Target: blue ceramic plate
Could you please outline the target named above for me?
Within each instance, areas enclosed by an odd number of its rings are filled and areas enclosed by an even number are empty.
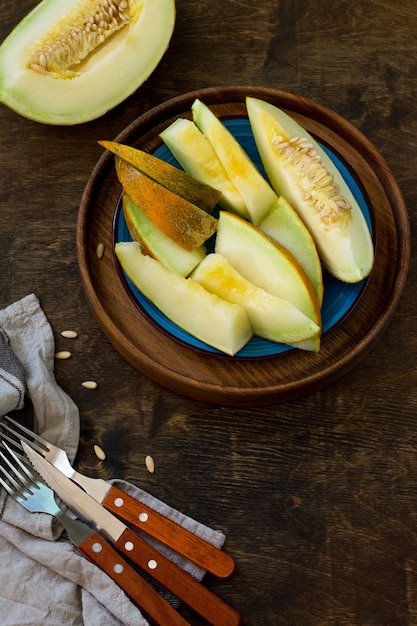
[[[366,279],[360,283],[352,284],[342,283],[324,271],[324,296],[322,308],[322,316],[323,334],[336,325],[346,316],[358,300],[366,283]],[[172,322],[162,313],[134,285],[125,274],[127,286],[140,309],[156,324],[165,332],[182,343],[196,349],[225,356],[224,354],[193,337]],[[254,140],[248,119],[244,118],[222,120],[245,150],[249,156],[266,177]],[[275,356],[294,349],[287,345],[268,341],[254,336],[236,356],[227,358],[258,358]],[[362,210],[371,229],[371,223],[370,212],[360,189],[350,173],[336,155],[323,146],[341,173],[351,190]],[[123,209],[120,202],[116,214],[114,236],[115,242],[124,241],[132,241],[124,218]],[[163,144],[154,152],[155,156],[180,168],[180,166],[167,147]]]

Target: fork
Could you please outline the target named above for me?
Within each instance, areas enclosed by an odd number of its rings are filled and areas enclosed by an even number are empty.
[[[229,576],[234,571],[234,560],[228,553],[212,544],[138,499],[134,498],[115,486],[102,479],[91,478],[76,471],[69,462],[66,452],[12,419],[8,416],[4,416],[0,421],[0,434],[18,450],[22,450],[20,440],[24,441],[45,458],[67,477],[73,480],[106,509],[132,526],[147,534],[193,562],[212,574],[221,578]]]
[[[32,513],[37,512],[48,513],[62,522],[71,540],[77,547],[79,551],[115,581],[155,626],[190,626],[172,606],[139,575],[101,536],[80,520],[71,518],[57,505],[54,492],[42,482],[23,461],[23,457],[12,451],[5,441],[1,441],[0,460],[0,483],[10,496]]]

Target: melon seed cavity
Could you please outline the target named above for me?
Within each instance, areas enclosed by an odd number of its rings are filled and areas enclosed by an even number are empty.
[[[313,145],[305,138],[293,137],[287,141],[278,134],[272,141],[274,147],[284,161],[290,166],[295,177],[306,198],[312,202],[318,213],[322,222],[328,227],[334,226],[339,227],[347,223],[351,218],[351,207],[349,202],[340,192],[339,185],[334,181],[333,176],[327,169]]]
[[[71,78],[77,75],[76,67],[111,36],[127,24],[138,19],[143,5],[142,0],[83,0],[74,4],[36,43],[31,49],[27,64],[30,69],[40,73],[47,73],[57,78]]]

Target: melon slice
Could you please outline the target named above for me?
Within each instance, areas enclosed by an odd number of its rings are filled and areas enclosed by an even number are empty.
[[[191,277],[209,291],[216,294],[222,298],[243,306],[246,311],[255,335],[271,341],[292,344],[310,339],[320,334],[320,327],[308,317],[302,313],[291,303],[275,296],[256,286],[236,271],[225,257],[215,252],[206,256],[193,273]]]
[[[0,101],[23,116],[42,123],[65,125],[82,123],[99,117],[131,95],[150,75],[159,63],[169,44],[175,24],[175,0],[114,0],[111,12],[108,3],[102,0],[44,0],[15,27],[0,47]]]
[[[137,242],[118,242],[115,247],[115,251],[122,267],[136,287],[164,313],[171,321],[201,341],[231,356],[235,355],[249,341],[253,334],[245,309],[240,305],[231,303],[209,292],[191,278],[185,278],[168,269],[158,261],[149,256],[143,255]]]
[[[201,182],[192,176],[172,165],[148,153],[130,146],[121,144],[111,141],[99,141],[98,143],[135,167],[151,178],[171,191],[208,212],[212,211],[216,205],[221,195],[219,191]]]
[[[193,119],[195,123],[211,144],[226,172],[244,199],[251,221],[256,225],[260,223],[277,199],[276,194],[236,139],[216,115],[203,103],[197,99],[192,106]]]
[[[133,240],[140,243],[142,252],[149,255],[158,260],[169,269],[183,276],[188,276],[197,265],[203,260],[206,255],[206,249],[203,245],[190,252],[186,250],[175,242],[153,223],[151,219],[138,207],[128,195],[124,193],[122,197],[125,220]]]
[[[297,122],[283,111],[268,103],[255,98],[247,98],[247,109],[256,144],[270,182],[277,193],[284,196],[299,214],[313,237],[323,264],[332,275],[341,280],[350,283],[359,282],[370,274],[373,266],[374,254],[372,239],[369,229],[361,209],[337,167],[315,139]]]
[[[321,327],[321,321],[320,308],[316,297],[306,275],[299,264],[287,250],[254,225],[239,217],[230,213],[221,211],[219,219],[215,247],[215,252],[224,256],[237,271],[250,282],[277,297],[289,301],[305,315],[311,319],[317,326]],[[306,344],[305,348],[318,351],[320,346],[320,337],[318,336]]]
[[[228,175],[209,141],[190,119],[178,118],[159,135],[184,170],[197,179],[219,190],[221,194],[218,203],[223,209],[236,213],[242,217],[249,218],[249,214],[244,199]]]
[[[116,156],[115,160],[117,176],[124,190],[139,207],[163,232],[186,250],[191,251],[202,245],[217,229],[217,220],[205,211],[170,191],[144,174],[124,160]]]
[[[324,290],[322,269],[320,259],[313,238],[303,222],[289,203],[281,196],[264,219],[259,225],[260,229],[282,245],[292,254],[301,266],[308,278],[317,298],[319,306],[321,307],[323,299]]]

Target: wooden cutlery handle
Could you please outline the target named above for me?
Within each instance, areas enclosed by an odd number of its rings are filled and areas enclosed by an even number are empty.
[[[238,613],[194,578],[136,534],[131,530],[127,528],[122,534],[114,545],[119,550],[166,588],[214,626],[237,626],[242,622]]]
[[[143,613],[150,623],[156,626],[190,626],[170,604],[156,591],[95,531],[88,538],[78,545],[78,549],[91,561],[106,573],[116,582]]]
[[[217,577],[224,578],[228,576],[233,572],[235,564],[231,556],[153,509],[117,488],[112,486],[102,503],[104,507],[125,521],[156,539]]]

